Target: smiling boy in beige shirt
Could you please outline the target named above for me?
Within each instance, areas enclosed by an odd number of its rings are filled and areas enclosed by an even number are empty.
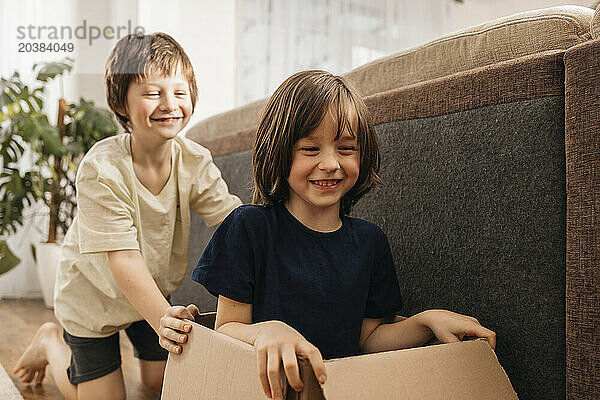
[[[119,348],[119,331],[125,329],[139,358],[143,384],[157,392],[161,387],[167,353],[159,344],[156,333],[163,329],[161,318],[170,305],[166,297],[180,285],[187,269],[191,210],[199,214],[209,226],[218,224],[242,202],[230,193],[208,150],[189,140],[176,136],[188,122],[195,106],[197,91],[192,66],[184,51],[174,39],[162,32],[150,35],[136,34],[126,36],[117,43],[106,64],[105,80],[108,103],[127,133],[99,141],[86,155],[80,165],[77,177],[78,214],[66,235],[55,291],[55,313],[64,330],[52,323],[43,324],[13,371],[24,382],[41,382],[48,364],[61,393],[68,399],[123,399],[125,395]],[[198,309],[192,305],[179,308],[180,316],[191,319]]]

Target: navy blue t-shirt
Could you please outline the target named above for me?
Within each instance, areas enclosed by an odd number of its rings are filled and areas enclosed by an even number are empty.
[[[273,206],[244,205],[237,208],[224,220],[212,237],[193,272],[192,278],[203,285],[215,296],[221,295],[235,301],[252,304],[252,323],[273,320],[283,321],[295,329],[320,350],[325,359],[358,355],[360,334],[363,318],[382,318],[394,315],[403,305],[388,240],[382,230],[374,224],[360,219],[342,216],[342,225],[338,230],[328,233],[317,232],[305,226],[290,213],[283,204]]]

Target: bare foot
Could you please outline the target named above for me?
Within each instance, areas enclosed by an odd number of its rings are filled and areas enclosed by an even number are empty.
[[[57,339],[60,329],[54,322],[47,322],[39,328],[31,342],[26,349],[22,356],[21,356],[12,372],[24,383],[28,383],[35,379],[35,384],[41,384],[45,374],[46,367],[48,363],[46,355],[46,344],[48,339]]]

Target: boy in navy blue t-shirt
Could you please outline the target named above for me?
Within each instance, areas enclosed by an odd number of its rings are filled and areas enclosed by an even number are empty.
[[[280,367],[282,363],[288,381],[295,390],[302,390],[296,356],[309,358],[318,381],[322,383],[327,379],[322,357],[330,358],[418,346],[430,340],[434,334],[443,342],[457,341],[466,336],[487,337],[493,349],[495,345],[495,333],[481,326],[474,318],[442,310],[428,310],[395,323],[383,323],[395,316],[402,303],[389,245],[384,233],[374,224],[347,216],[355,202],[378,183],[379,153],[374,130],[370,123],[367,109],[357,92],[342,78],[323,71],[304,71],[289,77],[276,91],[268,103],[257,130],[253,156],[254,178],[254,206],[239,206],[217,229],[193,273],[193,278],[218,297],[215,330],[253,345],[256,350],[259,376],[265,395],[281,400]],[[161,333],[161,340],[175,337],[183,322],[177,318],[177,310],[173,308],[163,318],[168,329]]]

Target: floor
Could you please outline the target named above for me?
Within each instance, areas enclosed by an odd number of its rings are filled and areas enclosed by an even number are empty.
[[[48,374],[41,385],[24,384],[14,378],[11,374],[13,367],[40,325],[45,322],[56,321],[52,311],[46,308],[42,300],[24,300],[0,299],[0,358],[0,363],[11,377],[24,399],[29,400],[60,400],[64,399],[55,385],[52,377]],[[126,384],[127,398],[132,399],[149,400],[160,399],[159,394],[149,392],[143,388],[140,379],[138,362],[133,356],[131,344],[125,335],[121,335],[122,366]]]

